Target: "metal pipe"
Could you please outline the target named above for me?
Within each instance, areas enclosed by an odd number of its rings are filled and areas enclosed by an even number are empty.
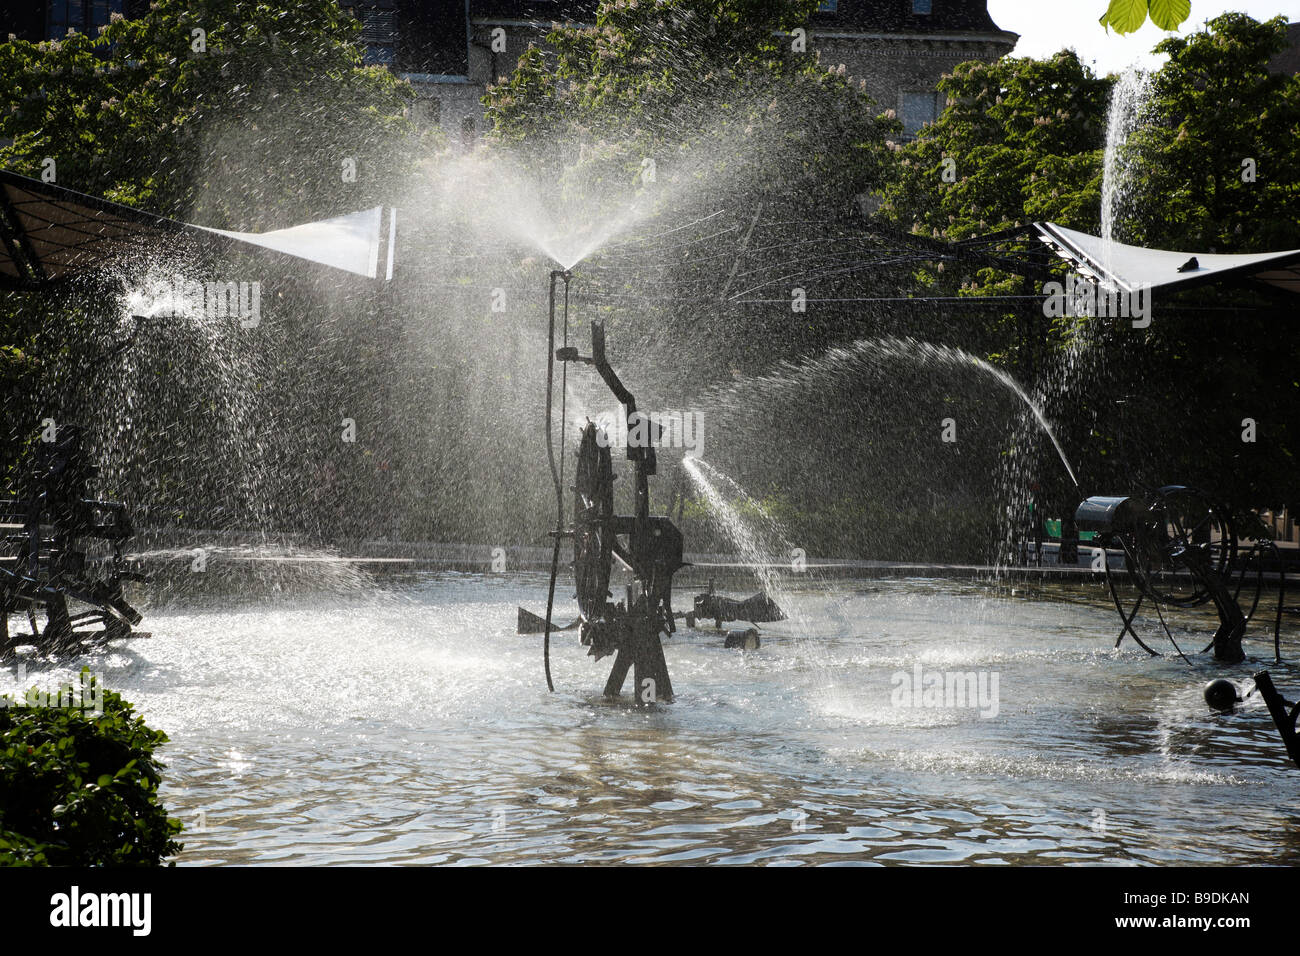
[[[549,692],[554,690],[549,659],[549,649],[552,624],[554,594],[558,570],[559,551],[565,525],[561,465],[557,466],[553,437],[553,388],[555,353],[556,292],[557,279],[563,279],[565,288],[564,319],[564,340],[567,346],[568,304],[568,288],[572,273],[567,270],[554,270],[550,273],[547,363],[546,433],[547,454],[557,499],[557,516],[553,547],[544,630],[544,669]],[[567,365],[562,383],[567,387]],[[562,396],[562,416],[564,407],[564,396]]]

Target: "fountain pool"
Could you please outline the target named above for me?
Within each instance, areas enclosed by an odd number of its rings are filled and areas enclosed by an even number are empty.
[[[83,659],[168,735],[164,803],[187,824],[179,864],[712,862],[769,864],[1300,863],[1300,817],[1293,811],[1294,779],[1267,713],[1254,697],[1235,718],[1207,713],[1200,686],[1212,676],[1248,677],[1250,661],[1234,670],[1113,650],[1113,609],[1094,585],[995,585],[932,578],[838,582],[834,589],[788,586],[784,595],[807,637],[770,624],[758,651],[723,650],[716,636],[682,632],[664,644],[679,690],[676,704],[642,709],[606,702],[598,693],[605,667],[590,662],[572,634],[558,636],[551,649],[557,694],[546,693],[539,638],[514,635],[515,607],[545,600],[546,576],[433,573],[385,575],[374,589],[288,596],[221,609],[200,598],[149,611],[151,637]],[[994,707],[927,707],[898,696],[920,674],[976,673],[996,695]],[[45,687],[73,677],[73,666],[48,666],[27,676]],[[1278,683],[1295,686],[1296,667],[1282,667]],[[563,587],[557,617],[573,611]],[[17,688],[10,670],[0,692]]]

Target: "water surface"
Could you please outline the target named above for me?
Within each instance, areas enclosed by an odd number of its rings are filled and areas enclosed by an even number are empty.
[[[713,632],[686,632],[666,644],[677,703],[639,709],[598,696],[610,661],[591,662],[572,633],[558,636],[552,660],[558,693],[545,692],[539,638],[514,635],[515,605],[544,606],[545,577],[432,573],[389,579],[382,588],[329,595],[290,594],[222,609],[209,600],[150,611],[152,636],[93,658],[89,663],[169,737],[164,799],[188,825],[179,865],[377,863],[1068,864],[1296,863],[1300,858],[1300,814],[1295,811],[1296,775],[1258,698],[1229,718],[1208,713],[1199,694],[1204,681],[1221,672],[1243,681],[1269,654],[1260,630],[1247,645],[1255,660],[1233,669],[1111,650],[1118,623],[1095,589],[1036,591],[940,580],[861,581],[792,592],[803,636],[786,624],[765,626],[763,646],[754,652],[727,651]],[[897,706],[893,677],[919,665],[923,671],[998,675],[997,710]],[[1274,667],[1278,685],[1294,697],[1300,672]],[[63,666],[32,675],[54,684],[75,671]],[[1203,646],[1209,632],[1197,632],[1183,647]],[[1168,647],[1152,621],[1148,642]],[[1204,626],[1201,619],[1177,618],[1170,624]]]

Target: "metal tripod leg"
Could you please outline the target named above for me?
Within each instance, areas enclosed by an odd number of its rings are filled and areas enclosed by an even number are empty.
[[[1144,600],[1144,595],[1140,593],[1131,613],[1126,616],[1112,577],[1108,562],[1104,562],[1105,577],[1114,603],[1123,623],[1123,627],[1114,645],[1118,649],[1125,635],[1131,635],[1136,643],[1153,656],[1162,656],[1141,640],[1131,626]]]
[[[613,667],[607,680],[604,690],[605,696],[611,698],[618,697],[621,693],[627,674],[633,663],[633,652],[627,643],[618,649]]]
[[[604,691],[605,695],[612,698],[620,695],[629,670],[633,671],[633,695],[637,704],[661,702],[672,702],[674,695],[657,627],[648,622],[642,628],[628,633],[618,651]]]
[[[1296,766],[1300,768],[1300,738],[1296,731],[1296,719],[1300,710],[1300,705],[1290,705],[1276,689],[1267,670],[1253,675],[1255,684],[1265,702],[1279,732],[1289,755]]]
[[[639,641],[639,652],[634,661],[635,692],[638,703],[671,702],[673,698],[672,687],[658,631],[652,626],[641,635]]]

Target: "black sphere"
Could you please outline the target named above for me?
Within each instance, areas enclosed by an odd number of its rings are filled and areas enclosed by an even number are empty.
[[[1220,678],[1207,683],[1204,689],[1204,698],[1209,707],[1216,711],[1226,711],[1231,710],[1238,699],[1237,686],[1229,680]]]

